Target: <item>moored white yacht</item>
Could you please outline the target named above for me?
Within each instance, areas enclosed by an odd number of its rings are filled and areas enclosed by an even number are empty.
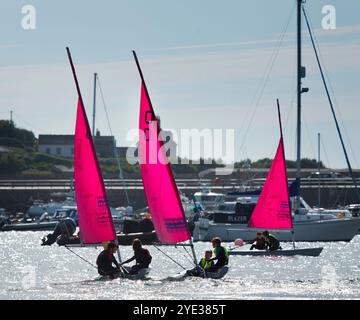
[[[76,206],[76,202],[74,198],[69,196],[63,201],[55,201],[51,200],[48,202],[44,202],[40,200],[35,200],[34,202],[27,211],[27,215],[31,218],[37,218],[41,217],[44,213],[48,213],[49,215],[53,215],[56,211],[64,207],[65,206]]]
[[[195,201],[199,203],[203,206],[205,210],[210,211],[216,210],[220,203],[224,202],[225,198],[225,195],[221,193],[218,193],[211,191],[210,187],[203,185],[201,191],[194,193],[194,197]]]
[[[312,208],[300,197],[301,209],[295,214],[293,210],[294,238],[295,241],[350,241],[354,236],[360,232],[360,219],[354,218],[348,210],[329,210],[325,209],[321,210]],[[248,221],[255,206],[257,200],[253,202],[253,198],[248,197],[238,198],[238,201],[225,202],[219,206],[219,210],[215,211],[208,217],[202,217],[195,223],[194,238],[195,241],[210,241],[213,237],[218,236],[224,241],[233,241],[238,238],[248,241],[255,239],[256,230],[247,226]],[[280,241],[292,241],[293,237],[290,233],[271,231],[277,235]]]
[[[350,241],[360,230],[360,218],[352,217],[349,210],[336,210],[314,209],[307,205],[300,195],[301,163],[301,122],[302,94],[308,92],[310,88],[302,87],[303,80],[306,76],[306,69],[302,64],[302,12],[305,18],[323,82],[345,156],[350,176],[351,176],[360,199],[360,193],[357,189],[356,180],[353,175],[350,163],[342,137],[323,72],[312,35],[310,26],[304,6],[305,0],[297,0],[297,93],[297,123],[296,134],[297,140],[296,165],[296,190],[294,200],[292,201],[293,229],[293,234],[274,230],[271,232],[276,233],[280,241]],[[225,241],[234,241],[237,237],[246,241],[253,240],[257,231],[262,231],[248,227],[247,223],[254,206],[251,199],[236,204],[235,213],[228,215],[214,213],[212,219],[208,217],[202,217],[196,224],[194,235],[194,239],[209,241],[212,237],[219,236]]]

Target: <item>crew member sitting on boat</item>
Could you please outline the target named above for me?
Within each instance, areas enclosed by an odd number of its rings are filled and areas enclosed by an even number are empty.
[[[98,273],[103,276],[112,276],[115,274],[119,273],[119,265],[114,255],[118,249],[118,247],[115,243],[111,242],[107,245],[107,248],[100,253],[97,259],[96,263],[98,267]],[[113,266],[114,263],[116,267]]]
[[[190,270],[186,270],[188,271],[186,273],[191,276],[200,276],[204,275],[204,270],[205,272],[208,270],[212,267],[213,267],[214,263],[213,261],[209,261],[212,257],[212,251],[210,250],[206,250],[205,253],[204,257],[201,259],[196,267]]]
[[[68,217],[58,222],[52,234],[48,234],[47,236],[42,239],[42,246],[47,245],[51,245],[60,237],[70,238],[75,232],[76,230],[76,223],[72,218]]]
[[[209,262],[217,260],[217,262],[212,266],[205,271],[212,272],[216,272],[221,268],[228,264],[229,256],[228,250],[223,246],[221,246],[221,239],[217,237],[216,237],[212,239],[212,245],[214,249],[214,253],[215,257],[207,260]]]
[[[210,260],[212,257],[212,252],[211,250],[207,250],[206,249],[204,258],[203,258],[199,261],[199,265],[202,269],[207,270],[214,266],[214,262]]]
[[[265,238],[263,237],[261,232],[257,232],[256,237],[253,241],[249,242],[249,244],[252,244],[250,248],[250,250],[253,250],[254,248],[258,250],[264,250],[266,249],[266,245]]]
[[[265,249],[270,251],[274,251],[280,249],[281,249],[279,240],[272,234],[271,235],[268,231],[264,231],[262,234],[265,241]]]
[[[141,240],[137,239],[134,239],[132,244],[134,252],[134,256],[127,260],[121,263],[120,265],[123,265],[130,262],[134,260],[136,260],[136,264],[131,267],[125,267],[128,272],[133,275],[138,273],[140,269],[147,268],[148,268],[152,260],[152,257],[147,249],[142,248],[142,244]]]

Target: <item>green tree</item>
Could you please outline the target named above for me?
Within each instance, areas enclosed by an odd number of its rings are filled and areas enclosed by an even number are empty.
[[[26,146],[34,148],[36,144],[36,140],[35,136],[32,131],[24,129],[17,128],[13,122],[8,120],[0,120],[0,144],[11,146],[20,147]]]

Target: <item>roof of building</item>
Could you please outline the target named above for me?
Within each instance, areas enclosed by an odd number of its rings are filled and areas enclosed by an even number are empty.
[[[74,135],[52,135],[40,134],[39,137],[39,145],[73,145],[74,143]],[[99,142],[110,141],[114,141],[114,137],[112,136],[97,136],[96,135],[95,140]]]
[[[60,145],[64,144],[65,145],[70,144],[74,144],[74,135],[44,135],[40,134],[39,137],[39,145],[44,144],[55,144]]]

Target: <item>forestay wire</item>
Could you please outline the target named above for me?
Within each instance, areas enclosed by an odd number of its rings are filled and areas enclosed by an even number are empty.
[[[120,176],[120,178],[122,181],[123,186],[126,198],[127,204],[129,207],[130,203],[130,202],[126,187],[125,180],[124,182],[124,177],[120,161],[119,156],[115,146],[114,150],[114,154],[118,165]],[[101,85],[99,76],[97,74],[98,85],[100,92],[101,99],[102,101],[106,116],[107,121],[111,136],[114,136],[112,130],[110,123],[109,117],[105,101],[104,96]]]
[[[172,261],[179,266],[184,270],[186,270],[186,268],[184,267],[170,256],[163,251],[158,247],[155,245],[153,245],[153,246],[167,257]]]
[[[244,117],[242,122],[240,126],[240,130],[241,132],[246,122],[248,122],[239,150],[239,153],[244,148],[249,131],[254,119],[265,89],[267,85],[269,79],[278,56],[286,34],[295,8],[295,1],[285,24],[282,31],[279,36],[279,40],[277,41],[277,45],[274,49],[267,67],[261,82],[260,82],[250,105],[251,106],[249,109],[250,119]],[[251,109],[253,111],[250,113]]]
[[[96,269],[98,268],[94,265],[92,263],[81,256],[79,255],[68,247],[69,246],[65,246],[65,248],[78,257],[82,260],[84,261]]]
[[[189,262],[190,260],[190,262],[193,266],[194,262],[192,259],[193,258],[189,251],[185,248],[187,247],[183,247],[186,253],[187,253],[187,258]]]

